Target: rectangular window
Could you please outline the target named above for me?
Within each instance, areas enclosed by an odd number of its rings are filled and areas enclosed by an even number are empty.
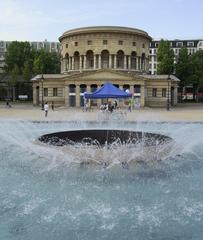
[[[136,42],[132,42],[132,46],[136,46]]]
[[[183,46],[183,42],[177,42],[176,45],[178,47],[182,47]]]
[[[92,41],[90,40],[88,40],[87,44],[90,45],[92,45]]]
[[[157,97],[157,88],[153,88],[152,91],[152,97]]]
[[[68,44],[66,44],[66,48],[68,48]]]
[[[103,40],[103,45],[107,45],[108,41],[107,43],[107,40]]]
[[[143,48],[145,48],[145,44],[143,42],[142,47]]]
[[[154,64],[154,68],[158,67],[157,66],[155,62]]]
[[[166,97],[166,88],[162,88],[162,97]]]
[[[121,40],[119,40],[118,44],[121,45],[123,45],[123,41]]]
[[[75,46],[78,46],[78,42],[75,42]]]
[[[53,88],[53,95],[54,97],[58,96],[58,89],[57,88]]]
[[[194,42],[187,42],[187,46],[192,47],[194,46]]]
[[[44,96],[47,97],[48,95],[48,88],[44,88]]]

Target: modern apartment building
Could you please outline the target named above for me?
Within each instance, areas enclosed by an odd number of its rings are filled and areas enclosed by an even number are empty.
[[[33,48],[37,50],[44,49],[50,52],[60,52],[60,43],[58,42],[49,42],[46,40],[41,42],[35,41],[30,42],[30,44]],[[5,54],[9,45],[12,41],[6,41],[0,40],[0,73],[4,72],[3,71],[3,68],[5,64]]]
[[[181,40],[177,39],[175,40],[169,40],[170,44],[170,47],[173,49],[175,57],[174,58],[174,63],[176,63],[179,55],[179,52],[182,47],[186,47],[188,50],[188,54],[193,54],[197,51],[199,50],[203,50],[203,40]],[[151,41],[149,49],[149,73],[153,75],[156,75],[157,73],[157,63],[158,65],[157,58],[157,52],[159,43],[158,39],[157,41],[155,40],[156,41]]]

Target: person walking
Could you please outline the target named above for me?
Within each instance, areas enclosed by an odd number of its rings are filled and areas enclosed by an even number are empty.
[[[44,106],[45,116],[46,118],[48,115],[49,106],[47,102],[46,102]]]
[[[12,107],[8,100],[6,102],[6,106],[10,108]]]
[[[53,100],[51,106],[53,112],[54,110],[54,103]]]

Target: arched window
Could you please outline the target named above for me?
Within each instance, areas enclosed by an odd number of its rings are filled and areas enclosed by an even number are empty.
[[[136,56],[137,56],[136,52],[133,51],[131,54],[131,69],[134,69],[135,71],[136,67]]]
[[[78,51],[77,50],[74,54],[74,70],[78,70],[79,68],[79,66],[80,62],[79,64],[80,60],[80,56]]]
[[[124,52],[121,50],[120,49],[117,53],[117,68],[124,69]]]
[[[94,66],[94,55],[92,50],[88,50],[86,54],[86,68],[88,69],[92,69]]]
[[[109,54],[108,50],[103,50],[101,53],[101,67],[104,68],[109,68]]]

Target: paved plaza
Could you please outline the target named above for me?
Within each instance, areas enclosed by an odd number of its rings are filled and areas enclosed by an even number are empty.
[[[82,108],[77,108],[69,109],[62,107],[55,108],[53,112],[50,107],[47,119],[43,110],[39,107],[35,107],[31,104],[17,104],[19,103],[12,104],[11,108],[6,107],[5,103],[0,103],[0,119],[17,119],[21,120],[44,121],[95,121],[99,120],[101,116],[101,112],[96,107],[89,112],[83,112]],[[183,103],[174,108],[170,108],[170,112],[163,108],[147,108],[135,109],[130,112],[126,109],[122,109],[118,112],[123,114],[126,120],[131,121],[170,121],[199,122],[203,122],[203,103],[193,104]],[[118,119],[114,118],[115,122]]]

